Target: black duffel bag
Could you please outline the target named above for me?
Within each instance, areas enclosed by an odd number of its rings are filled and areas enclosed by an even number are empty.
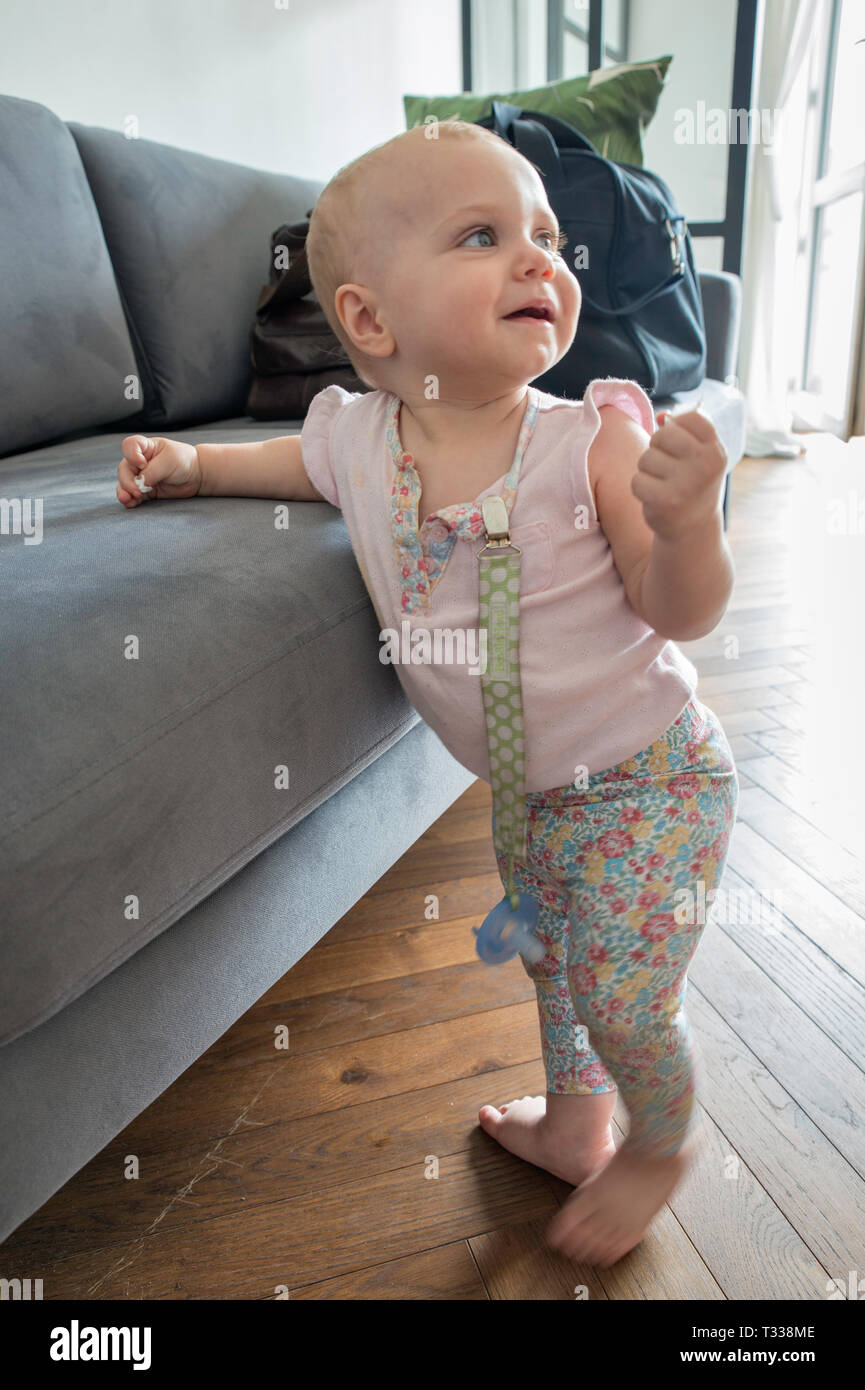
[[[668,185],[653,171],[604,158],[586,137],[560,119],[494,100],[492,113],[476,123],[507,140],[537,167],[568,243],[561,253],[580,284],[582,303],[575,339],[564,358],[532,383],[549,394],[578,400],[592,378],[611,376],[636,380],[650,396],[663,397],[698,387],[705,377],[706,345],[701,295],[686,220],[678,211]],[[576,247],[586,247],[588,266],[575,268],[573,257]]]
[[[281,225],[272,235],[269,281],[260,291],[250,338],[251,379],[245,412],[254,419],[304,418],[312,399],[327,386],[335,383],[351,393],[371,390],[357,375],[341,343],[332,330],[312,288],[305,247],[312,212],[311,208],[302,222]],[[288,267],[277,267],[277,251],[283,247],[288,255]]]

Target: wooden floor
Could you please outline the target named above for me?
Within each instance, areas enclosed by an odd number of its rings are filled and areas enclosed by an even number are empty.
[[[865,459],[858,447],[811,434],[804,460],[744,460],[735,471],[728,537],[738,574],[727,617],[709,638],[682,646],[700,670],[699,697],[720,715],[737,759],[742,794],[724,885],[739,903],[711,919],[689,973],[688,1010],[708,1078],[701,1096],[705,1152],[639,1247],[610,1270],[594,1270],[546,1249],[544,1231],[569,1186],[503,1151],[477,1124],[478,1108],[544,1089],[534,990],[517,960],[495,969],[477,960],[471,928],[501,893],[489,835],[489,789],[478,781],[327,936],[160,1098],[3,1245],[4,1264],[43,1276],[45,1299],[273,1299],[286,1286],[292,1299],[571,1299],[580,1284],[594,1300],[825,1300],[832,1285],[865,1274],[865,839],[862,720],[865,522],[830,525],[832,499],[864,498]],[[141,1177],[124,1180],[125,1156],[138,1155]],[[289,1028],[289,1050],[274,1051],[278,1026]],[[425,920],[425,901],[438,897],[439,920]]]

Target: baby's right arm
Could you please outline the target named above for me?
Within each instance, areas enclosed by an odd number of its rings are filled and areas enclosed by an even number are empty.
[[[205,496],[227,495],[264,497],[291,500],[325,500],[310,482],[303,465],[300,434],[244,444],[202,444],[195,446],[175,440],[134,435],[122,440],[123,459],[118,468],[117,498],[127,508],[136,506],[148,496],[178,499],[196,495]],[[136,478],[140,476],[150,492],[140,492]]]

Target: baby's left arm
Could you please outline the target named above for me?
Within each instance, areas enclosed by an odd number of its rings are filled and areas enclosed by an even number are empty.
[[[666,419],[653,436],[615,406],[600,407],[601,427],[589,450],[598,519],[607,537],[629,600],[641,617],[661,635],[681,642],[711,633],[725,612],[734,580],[733,562],[724,536],[719,494],[727,461],[711,421],[697,411]]]

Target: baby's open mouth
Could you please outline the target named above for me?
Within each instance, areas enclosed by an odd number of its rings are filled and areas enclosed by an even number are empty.
[[[551,324],[554,322],[554,315],[551,305],[542,303],[530,303],[504,317],[508,319],[526,318],[539,319]]]

